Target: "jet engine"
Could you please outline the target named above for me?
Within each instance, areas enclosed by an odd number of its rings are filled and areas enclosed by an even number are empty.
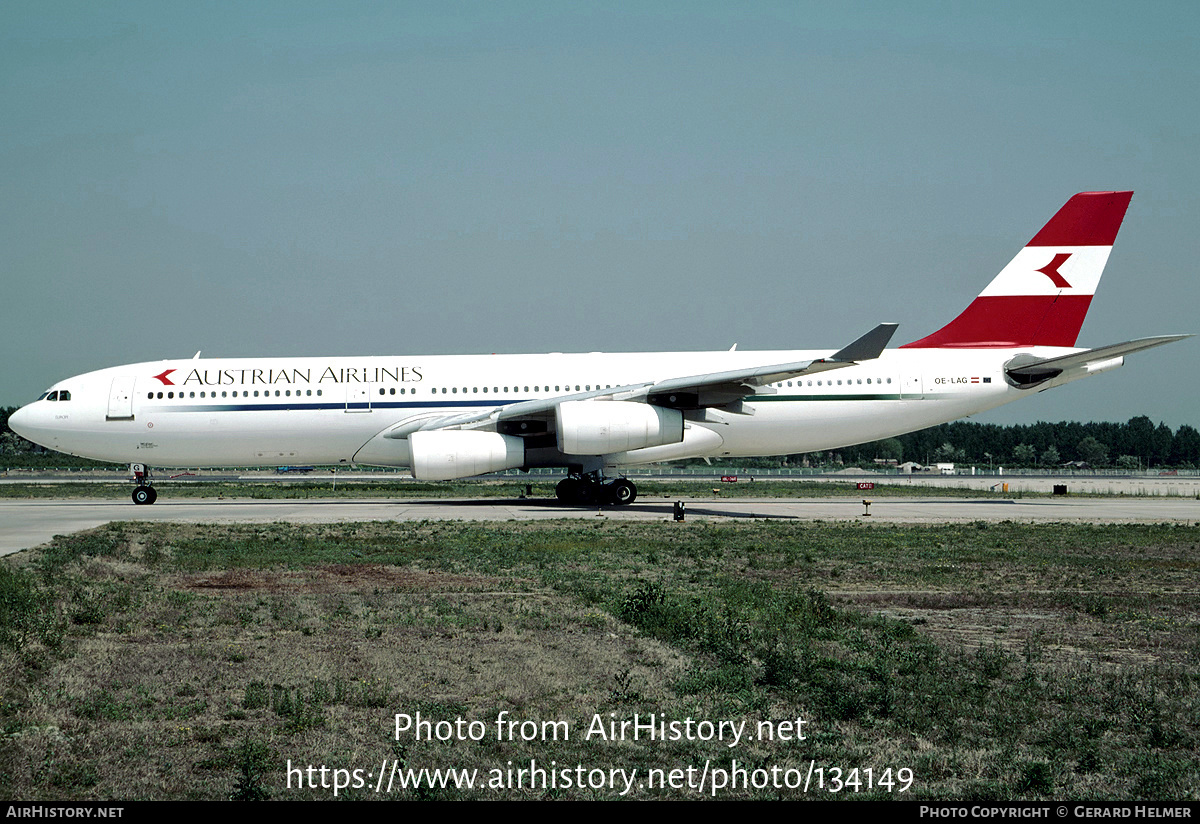
[[[521,438],[492,432],[469,430],[414,431],[408,438],[411,452],[413,476],[420,480],[446,480],[467,477],[521,467],[525,462],[525,446]]]
[[[683,413],[677,409],[669,409],[644,403],[621,401],[568,401],[558,405],[556,412],[557,435],[559,450],[568,455],[600,455],[680,442],[683,438]]]

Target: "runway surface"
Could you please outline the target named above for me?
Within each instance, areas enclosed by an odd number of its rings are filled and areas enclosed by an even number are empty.
[[[422,499],[254,500],[171,499],[163,496],[153,506],[136,506],[127,500],[49,499],[0,501],[0,556],[45,543],[57,534],[68,534],[114,521],[165,521],[200,523],[246,523],[263,522],[322,523],[360,521],[457,520],[490,521],[557,519],[671,521],[673,500],[640,498],[633,506],[597,509],[564,506],[550,499]],[[1022,522],[1200,522],[1200,502],[1192,498],[1160,497],[1138,498],[1079,498],[995,499],[899,497],[874,499],[867,517],[861,498],[685,500],[687,520],[782,519],[914,523],[1011,520]]]

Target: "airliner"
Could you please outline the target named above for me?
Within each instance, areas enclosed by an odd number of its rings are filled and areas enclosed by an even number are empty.
[[[689,458],[730,458],[823,451],[883,439],[982,412],[1032,394],[1118,367],[1128,354],[1189,337],[1169,334],[1081,350],[1074,345],[1133,193],[1124,191],[1076,193],[966,308],[940,330],[897,348],[886,349],[897,325],[884,322],[839,350],[543,354],[523,355],[201,359],[167,360],[102,369],[61,381],[9,417],[13,431],[51,450],[134,466],[134,503],[151,505],[157,497],[148,468],[315,464],[408,467],[415,479],[445,480],[534,467],[565,467],[568,475],[555,490],[563,504],[627,505],[636,500],[637,486],[619,474],[622,467]]]

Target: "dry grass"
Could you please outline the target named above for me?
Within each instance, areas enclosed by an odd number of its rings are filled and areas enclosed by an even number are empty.
[[[933,528],[771,524],[713,525],[513,523],[496,526],[458,523],[228,526],[118,524],[7,559],[0,600],[6,612],[0,777],[6,797],[56,799],[328,798],[331,790],[287,788],[286,763],[375,770],[387,759],[413,767],[504,768],[508,761],[648,769],[740,761],[757,766],[819,764],[915,770],[912,798],[1193,798],[1198,784],[1196,670],[1200,657],[1194,527],[975,525]],[[578,739],[594,713],[621,719],[653,712],[672,719],[808,719],[810,736],[805,742],[598,742]],[[576,735],[569,742],[419,741],[392,733],[395,713],[492,721],[504,710],[517,720],[568,721]],[[448,790],[424,788],[392,794],[403,797],[615,797],[613,790]],[[800,792],[741,790],[722,791],[721,798],[800,796]],[[639,789],[635,797],[696,797],[696,792]],[[46,609],[20,606],[25,586]],[[379,797],[361,788],[350,797]]]

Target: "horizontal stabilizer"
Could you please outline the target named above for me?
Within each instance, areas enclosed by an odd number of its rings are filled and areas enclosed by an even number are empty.
[[[1027,355],[1019,355],[1008,363],[1005,368],[1005,373],[1019,384],[1027,384],[1047,380],[1060,374],[1068,369],[1110,362],[1131,353],[1163,345],[1190,337],[1190,334],[1176,334],[1138,339],[1096,348],[1053,358],[1032,359]]]

